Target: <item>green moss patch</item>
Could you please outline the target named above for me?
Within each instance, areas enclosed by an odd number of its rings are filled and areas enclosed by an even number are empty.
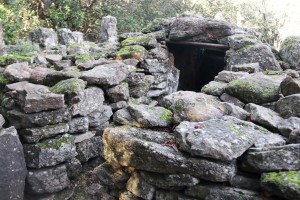
[[[66,144],[71,142],[73,137],[72,137],[68,135],[65,135],[57,139],[46,141],[48,142],[43,143],[39,143],[38,146],[42,149],[49,148],[56,149],[56,150],[60,149],[63,144]]]
[[[4,66],[7,65],[19,62],[27,62],[32,63],[33,61],[33,56],[25,56],[10,54],[9,54],[5,56],[0,56],[0,65]]]
[[[164,109],[163,113],[160,119],[164,121],[172,121],[173,119],[173,114],[170,110],[166,109]]]
[[[150,41],[153,40],[152,36],[146,35],[141,35],[143,36],[139,36],[128,38],[121,42],[122,47],[126,46],[135,45],[143,45],[141,46],[147,45],[152,42]]]
[[[133,46],[126,46],[119,50],[116,54],[117,57],[115,58],[118,60],[122,60],[132,58],[134,58],[140,61],[144,60],[144,59],[147,55],[147,50],[143,47],[139,45],[135,45]]]
[[[76,55],[75,58],[77,63],[84,63],[95,60],[94,57],[87,53],[83,53],[83,54]]]
[[[263,176],[262,179],[263,182],[267,182],[272,183],[277,185],[282,189],[288,187],[286,186],[292,187],[296,187],[294,188],[300,189],[300,172],[298,171],[291,171],[287,172],[277,172],[279,173],[274,172],[268,173]]]
[[[54,93],[61,94],[70,93],[74,93],[79,92],[84,90],[87,84],[86,82],[80,79],[74,78],[70,79],[69,79],[61,81],[56,84],[50,88],[50,91]]]

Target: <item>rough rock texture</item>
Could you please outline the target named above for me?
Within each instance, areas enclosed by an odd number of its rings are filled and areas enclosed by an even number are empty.
[[[31,168],[28,172],[26,180],[26,184],[27,192],[33,194],[42,194],[53,193],[58,192],[66,188],[70,183],[69,179],[68,179],[66,167],[65,165],[59,165],[54,167],[35,170]]]
[[[68,123],[69,128],[68,133],[71,134],[83,133],[88,131],[89,125],[89,121],[88,117],[76,117],[78,118],[74,118],[70,121]]]
[[[300,118],[296,117],[290,117],[290,118],[282,120],[278,125],[277,127],[282,135],[286,137],[289,137],[290,133],[294,130],[296,129],[300,129]]]
[[[201,92],[207,94],[217,96],[221,96],[224,92],[224,90],[227,85],[227,84],[223,82],[211,81],[211,82],[204,86],[201,90]]]
[[[3,37],[3,27],[1,23],[0,25],[0,56],[4,55],[5,53],[5,45]]]
[[[99,136],[96,136],[95,138],[95,132],[86,132],[88,133],[83,133],[85,134],[75,136],[76,150],[78,154],[77,158],[82,162],[86,162],[91,158],[93,158],[99,156],[103,153],[102,140],[103,139]]]
[[[108,121],[113,114],[112,109],[110,106],[107,106],[105,105],[101,107],[101,109],[96,110],[92,112],[88,115],[89,121],[89,126],[92,127],[97,127],[102,125]]]
[[[136,169],[160,173],[179,173],[177,172],[188,174],[206,180],[221,182],[227,181],[236,174],[235,162],[227,163],[217,161],[213,161],[200,158],[192,158],[186,156],[177,150],[175,143],[175,138],[170,134],[163,132],[157,132],[148,130],[144,130],[125,126],[120,126],[122,127],[107,128],[103,134],[104,152],[105,159],[111,164],[115,166],[130,166]]]
[[[105,41],[113,42],[117,42],[118,38],[117,37],[117,19],[115,17],[111,16],[106,16],[102,18],[102,20],[100,30],[100,37],[99,41],[102,42],[107,42]]]
[[[265,172],[285,170],[300,170],[300,159],[299,161],[300,153],[300,144],[293,144],[289,145],[276,147],[258,148],[252,148],[248,151],[243,160],[242,166],[244,170],[255,172]],[[260,162],[263,160],[265,162]]]
[[[296,79],[296,80],[289,76],[282,81],[280,86],[282,94],[285,96],[287,96],[295,94],[300,93],[300,80],[298,79]]]
[[[300,129],[296,129],[294,130],[293,130],[289,136],[289,142],[292,143],[296,143],[294,144],[300,143]]]
[[[290,36],[286,38],[285,39],[281,45],[280,54],[280,55],[283,60],[284,61],[288,63],[295,68],[300,68],[300,56],[299,52],[300,38],[299,36]]]
[[[129,92],[128,83],[121,83],[121,84],[111,88],[107,90],[107,94],[109,98],[112,102],[127,101],[129,98]]]
[[[16,82],[20,81],[24,81],[29,80],[30,76],[31,78],[32,69],[29,67],[27,62],[23,62],[21,63],[15,63],[10,65],[5,68],[4,73],[8,80]]]
[[[217,76],[215,77],[214,81],[223,82],[228,83],[234,80],[235,80],[249,76],[249,73],[245,72],[235,72],[223,70],[224,71],[219,72]]]
[[[58,40],[57,35],[52,29],[44,28],[40,28],[36,30],[35,31],[30,33],[30,39],[34,42],[39,44],[41,48],[50,49],[58,44]]]
[[[216,97],[200,93],[197,93],[189,91],[180,91],[164,97],[162,101],[162,105],[170,109],[174,114],[174,119],[177,123],[185,120],[188,121],[203,121],[223,116],[225,109],[223,105]]]
[[[300,94],[295,94],[293,95],[292,95],[285,97],[281,99],[276,103],[276,107],[281,116],[285,118],[294,117],[300,117]]]
[[[122,41],[121,44],[123,47],[126,46],[138,45],[146,47],[152,47],[152,48],[158,45],[158,44],[154,36],[150,34],[146,35],[144,35],[133,37],[128,38]]]
[[[169,37],[170,40],[189,40],[201,42],[214,42],[217,40],[233,34],[233,30],[231,26],[231,25],[224,21],[221,21],[213,19],[205,19],[201,17],[189,16],[187,17],[181,17],[177,18],[173,24],[172,24]]]
[[[189,153],[194,156],[198,156],[203,157],[212,158],[217,160],[230,161],[242,155],[247,149],[253,145],[261,133],[256,126],[250,123],[240,120],[236,118],[227,116],[221,119],[214,119],[202,122],[183,122],[178,126],[176,127],[175,132],[176,141],[180,149],[185,151]],[[269,134],[267,132],[263,134]]]
[[[68,45],[74,43],[79,43],[83,42],[83,33],[79,32],[72,32],[71,30],[64,28],[60,29],[59,28],[57,32],[58,36],[58,40],[60,44],[64,45]]]
[[[0,131],[0,150],[1,154],[0,159],[0,193],[1,199],[10,200],[22,200],[23,198],[25,184],[25,180],[27,172],[22,145],[18,137],[17,132],[15,128],[11,127],[12,128],[2,129]]]

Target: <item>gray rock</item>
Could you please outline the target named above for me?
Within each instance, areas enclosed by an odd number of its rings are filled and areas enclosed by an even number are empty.
[[[228,23],[224,21],[212,19],[206,19],[201,17],[193,16],[189,16],[185,17],[180,17],[176,18],[175,22],[172,24],[169,36],[170,41],[171,40],[189,40],[201,42],[215,42],[215,41],[225,37],[233,34],[234,33],[231,25]]]
[[[41,168],[50,166],[54,166],[72,158],[76,156],[76,150],[74,141],[74,137],[66,134],[56,139],[50,139],[41,143],[35,144],[25,144],[24,147],[24,151],[26,163],[28,167],[35,168]]]
[[[83,72],[81,77],[82,79],[87,81],[88,83],[89,84],[103,86],[112,86],[120,84],[120,83],[126,79],[129,73],[127,68],[126,68],[124,64],[120,63],[111,63],[109,64],[101,65],[94,68],[88,71]]]
[[[246,47],[250,45],[260,44],[262,43],[256,36],[247,34],[236,34],[231,36],[230,36],[227,38],[226,39],[228,43],[229,47],[235,50],[242,49],[240,48]]]
[[[96,110],[100,110],[103,105],[104,97],[104,93],[102,89],[95,87],[90,87],[81,92],[78,93],[76,97],[76,98],[78,101],[77,103],[73,104],[71,110],[72,116],[78,115],[82,116],[86,116]]]
[[[100,32],[99,38],[100,36],[99,42],[107,42],[105,41],[113,42],[117,42],[118,38],[117,37],[118,33],[117,32],[117,20],[115,17],[111,16],[108,15],[108,16],[103,17],[101,23]]]
[[[5,123],[5,121],[4,117],[0,114],[0,130],[2,128]]]
[[[58,61],[54,62],[54,66],[55,70],[62,70],[64,69],[72,66],[72,60],[60,60],[62,61]]]
[[[123,63],[127,65],[130,65],[136,67],[138,65],[139,61],[138,60],[133,58],[134,59],[127,59],[123,60]]]
[[[55,46],[57,46],[58,42],[57,34],[51,29],[45,28],[40,28],[30,33],[30,37],[31,41],[32,41],[39,44],[41,48],[50,49]]]
[[[300,195],[299,181],[300,177],[300,171],[292,171],[288,172],[281,172],[275,173],[277,172],[266,173],[262,175],[261,182],[263,189],[281,197],[291,200],[295,200],[299,199]]]
[[[89,118],[87,117],[76,117],[78,118],[73,118],[72,120],[68,122],[69,129],[68,133],[71,134],[83,133],[88,131],[89,127]]]
[[[223,116],[225,109],[222,103],[216,97],[208,95],[201,93],[197,93],[190,91],[179,91],[164,97],[162,101],[162,105],[170,109],[174,114],[174,118],[175,122],[188,121],[203,121]]]
[[[299,36],[290,36],[286,38],[285,39],[281,45],[280,51],[280,55],[283,60],[284,61],[288,63],[295,68],[299,68],[300,66],[299,57],[300,59],[299,48],[300,40]]]
[[[36,68],[32,69],[31,77],[30,78],[30,82],[38,84],[43,84],[44,78],[46,78],[47,75],[53,73],[54,71],[55,70],[43,67],[34,67]]]
[[[169,53],[166,47],[161,45],[157,45],[157,46],[149,51],[149,54],[154,58],[159,60],[157,61],[164,62],[165,62],[169,60],[170,58]]]
[[[75,178],[79,176],[82,171],[82,166],[80,161],[76,158],[72,158],[72,159],[66,161],[66,165],[68,177],[71,178]]]
[[[254,172],[266,172],[286,170],[300,170],[300,159],[299,161],[300,153],[300,144],[292,144],[290,145],[276,147],[258,148],[251,148],[247,153],[243,159],[242,164],[242,169],[247,171]],[[265,162],[260,162],[263,160]]]
[[[59,54],[46,54],[45,56],[46,60],[53,64],[56,62],[57,62],[61,61],[63,57]]]
[[[140,67],[146,71],[144,72],[153,73],[166,73],[168,70],[168,63],[166,62],[161,62],[157,60],[159,59],[145,59],[141,64],[141,66]]]
[[[229,95],[230,94],[224,93],[220,96],[220,99],[224,102],[234,104],[236,106],[243,108],[245,104],[238,99]]]
[[[261,70],[267,70],[282,71],[282,70],[277,60],[270,47],[264,44],[258,44],[254,45],[250,45],[235,51],[234,50],[230,50],[226,52],[226,56],[227,60],[226,60],[228,68],[229,67],[235,65],[251,63],[259,63],[260,69]]]
[[[17,110],[11,110],[7,112],[6,116],[10,125],[13,126],[18,129],[21,128],[32,128],[38,126],[43,127],[41,126],[51,125],[68,121],[70,120],[71,116],[67,108],[63,108],[58,110],[48,111],[41,112],[37,113],[26,114]]]
[[[5,53],[5,45],[3,37],[3,28],[1,23],[0,25],[0,56],[4,55]]]
[[[110,88],[107,90],[107,94],[109,98],[112,102],[127,101],[129,98],[129,92],[128,83],[124,83],[126,82],[122,83],[121,84],[114,87]]]
[[[167,34],[170,30],[170,25],[173,24],[176,19],[175,17],[171,17],[167,18],[157,18],[153,20],[153,22],[148,25],[144,28],[142,32],[145,33],[151,33],[153,32],[162,30],[166,32]]]
[[[69,79],[63,80],[57,83],[49,89],[52,92],[59,94],[66,94],[71,96],[77,93],[84,91],[85,88],[87,84],[86,82],[80,79],[76,78],[73,78]],[[67,96],[65,97],[70,97],[68,96]]]
[[[175,132],[176,141],[180,149],[189,153],[193,156],[198,156],[220,160],[225,161],[230,161],[237,158],[242,155],[245,151],[255,143],[257,135],[261,134],[259,130],[256,129],[256,126],[241,120],[237,119],[233,117],[225,117],[221,119],[214,119],[203,122],[184,122],[180,123],[180,125],[176,127]]]
[[[26,81],[30,79],[32,71],[33,70],[29,67],[27,62],[22,62],[20,63],[16,63],[9,65],[5,68],[4,72],[5,78],[6,76],[8,80],[12,82]]]
[[[24,191],[25,185],[25,180],[27,172],[22,145],[18,137],[17,130],[13,127],[8,128],[0,130],[0,150],[1,154],[0,159],[0,191],[1,199],[10,200],[23,200]]]
[[[60,71],[54,71],[50,73],[49,73],[45,76],[43,80],[43,84],[48,86],[52,86],[63,80],[74,78],[79,78],[81,74],[77,67],[70,67],[68,68],[66,68]]]
[[[296,80],[292,78],[289,76],[283,80],[280,85],[280,87],[281,91],[284,96],[287,96],[295,94],[300,93],[300,80],[296,79]]]
[[[39,54],[40,55],[38,55],[34,58],[33,62],[37,64],[46,66],[48,63],[48,62],[44,56]]]
[[[70,30],[65,28],[61,28],[60,30],[59,28],[57,32],[58,36],[58,40],[60,44],[64,45],[68,45],[74,43],[79,43],[83,42],[83,33],[79,32],[73,32]]]
[[[101,155],[103,151],[102,141],[102,137],[100,136],[95,136],[95,132],[88,132],[80,135],[76,135],[75,144],[76,142],[76,150],[78,154],[77,158],[83,163],[83,162],[87,162],[90,159]]]
[[[261,190],[260,182],[260,178],[258,177],[253,176],[253,174],[246,175],[242,174],[239,174],[235,176],[230,180],[230,184],[234,187],[239,188],[252,190],[259,191]]]
[[[246,105],[246,109],[250,112],[251,121],[264,127],[268,129],[273,131],[278,132],[278,128],[277,127],[280,122],[282,122],[283,118],[277,113],[270,109],[266,108],[262,106],[256,105],[252,103]]]
[[[225,86],[226,88],[227,83],[214,81],[211,81],[211,82],[204,86],[201,90],[201,92],[207,94],[217,96],[221,96],[224,92]]]
[[[297,129],[293,130],[289,136],[289,143],[296,143],[294,144],[300,143],[300,129]]]
[[[113,111],[115,111],[121,109],[122,109],[128,106],[127,102],[125,101],[121,101],[119,102],[113,103],[109,105]]]
[[[300,94],[295,94],[283,98],[279,100],[276,104],[277,111],[278,111],[280,115],[284,118],[295,117],[300,117]]]
[[[139,200],[141,199],[130,192],[128,191],[124,191],[126,192],[121,192],[119,196],[119,200]]]
[[[46,194],[58,192],[64,189],[69,186],[70,182],[68,178],[67,173],[66,166],[64,165],[59,165],[54,167],[34,170],[36,169],[29,169],[26,180],[26,188],[28,193],[35,194]]]
[[[279,130],[282,135],[288,138],[291,132],[296,129],[300,129],[300,118],[296,117],[290,117],[290,118],[282,120],[278,125],[279,126],[277,126]]]
[[[59,123],[61,124],[49,125],[43,127],[33,128],[27,128],[19,131],[19,133],[23,140],[27,143],[38,143],[40,140],[53,137],[54,136],[61,134],[66,133],[69,131],[69,128],[68,124],[63,123]]]
[[[124,46],[129,46],[138,45],[146,47],[153,48],[156,46],[157,46],[157,41],[155,37],[151,34],[146,34],[148,35],[142,35],[128,38],[122,41],[121,44],[124,48]]]
[[[235,65],[231,66],[231,70],[237,72],[241,71],[243,72],[254,73],[259,72],[260,66],[259,68],[259,63],[246,63],[248,64],[243,64]]]
[[[156,187],[167,190],[181,190],[185,188],[186,187],[197,185],[199,183],[199,179],[195,178],[188,174],[161,174],[146,172],[140,172],[141,178],[142,176],[144,180],[150,184]]]
[[[143,199],[148,200],[152,200],[155,194],[155,187],[154,187],[146,182],[137,172],[133,173],[127,183],[127,187],[126,185],[127,190],[134,194],[135,195],[142,198]]]
[[[119,127],[110,127],[105,130],[103,135],[104,153],[105,160],[114,166],[121,166],[132,167],[136,169],[160,173],[181,173],[188,174],[201,179],[217,182],[222,182],[229,181],[236,173],[235,161],[228,163],[218,161],[208,160],[201,158],[193,158],[184,154],[177,150],[174,136],[170,135],[169,133],[146,130],[125,126],[121,126]],[[128,159],[128,155],[130,155],[130,159]]]
[[[81,70],[88,70],[100,65],[108,64],[112,62],[112,61],[102,58],[101,58],[97,60],[92,60],[84,63],[80,63],[78,64],[78,68]]]
[[[278,81],[274,80],[273,80],[269,77],[262,74],[255,74],[241,79],[235,80],[229,83],[225,89],[225,92],[232,96],[236,97],[237,98],[246,103],[249,103],[262,104],[278,100],[280,96],[279,95],[279,85]]]
[[[249,76],[249,73],[245,72],[235,72],[223,70],[224,71],[219,72],[217,76],[216,76],[214,80],[219,82],[223,82],[228,83],[235,80]]]
[[[113,114],[111,107],[105,105],[101,107],[101,109],[96,110],[92,112],[88,115],[89,122],[89,126],[92,127],[96,127],[100,126],[109,121],[110,118]]]
[[[183,192],[187,195],[200,199],[211,200],[222,199],[249,200],[267,200],[268,198],[261,197],[261,194],[258,192],[242,189],[229,187],[225,186],[210,184],[201,184],[189,188]]]
[[[155,77],[151,75],[146,75],[142,73],[134,73],[127,78],[127,81],[129,85],[129,89],[130,95],[131,97],[138,98],[146,95],[149,90],[151,86],[154,82],[155,81]]]
[[[40,85],[28,83],[29,82],[17,82],[19,83],[10,84],[5,87],[9,90],[12,91],[14,98],[18,101],[16,101],[20,106],[22,110],[26,113],[37,113],[37,112],[50,110],[63,108],[64,106],[64,95],[60,94],[51,93],[48,88],[47,86]]]
[[[240,107],[237,106],[231,103],[224,102],[223,104],[225,108],[224,116],[225,115],[227,115],[235,117],[242,120],[246,120],[249,117],[250,113],[249,113]]]
[[[255,144],[254,142],[254,147],[260,148],[265,147],[282,146],[286,144],[287,139],[284,137],[278,134],[273,133],[269,132],[267,132],[263,129],[260,130],[260,131],[265,134],[260,134],[258,138],[257,137]]]

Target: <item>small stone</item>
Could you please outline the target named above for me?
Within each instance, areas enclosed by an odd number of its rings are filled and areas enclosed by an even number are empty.
[[[235,80],[249,76],[249,73],[245,72],[239,72],[225,71],[226,70],[219,72],[217,76],[215,77],[214,81],[216,81],[228,83]]]
[[[48,61],[53,64],[54,63],[62,60],[62,56],[58,54],[46,54],[45,57],[47,60]]]
[[[282,94],[285,96],[287,96],[295,94],[300,93],[300,80],[295,80],[289,76],[282,81],[280,86]]]
[[[154,198],[155,191],[155,187],[154,187],[146,182],[138,173],[133,173],[127,183],[127,190],[133,193],[133,194],[146,200],[152,200],[153,196]]]
[[[220,99],[224,102],[231,103],[239,107],[243,108],[245,104],[243,102],[236,98],[229,95],[230,94],[224,93],[220,96]]]
[[[254,73],[258,72],[260,68],[259,63],[246,63],[248,64],[243,64],[235,65],[231,66],[231,70],[237,72],[241,71],[243,72]]]
[[[90,159],[101,155],[103,151],[102,138],[101,136],[95,136],[95,132],[88,132],[83,134],[75,136],[76,150],[78,154],[77,158],[82,162],[86,162]]]
[[[230,103],[224,102],[223,104],[225,108],[224,116],[225,115],[227,115],[235,117],[242,120],[246,120],[249,117],[250,113],[249,113],[243,109],[235,105]]]
[[[300,118],[296,117],[290,117],[290,118],[282,120],[278,125],[279,126],[277,126],[281,134],[286,137],[289,138],[289,136],[292,131],[296,129],[300,129]]]
[[[52,29],[44,28],[40,28],[30,33],[30,37],[31,41],[32,41],[39,44],[41,48],[50,49],[53,47],[58,45],[58,41],[57,34]]]
[[[126,46],[122,48],[118,51],[116,53],[116,59],[119,60],[132,59],[130,58],[136,59],[140,61],[141,61],[145,60],[148,54],[148,52],[143,46],[137,45],[133,45],[135,46]]]
[[[127,46],[139,45],[142,46],[146,47],[153,48],[157,45],[157,41],[155,37],[153,35],[149,34],[145,35],[143,35],[132,37],[126,39],[121,42],[122,47]]]
[[[71,134],[75,134],[87,132],[89,127],[89,121],[88,117],[76,117],[78,118],[73,118],[72,120],[68,122],[69,128],[69,129],[68,133]]]
[[[283,118],[296,117],[300,117],[300,94],[295,94],[283,98],[278,101],[277,100],[276,107],[279,113]]]
[[[294,143],[295,144],[300,143],[300,129],[297,129],[293,130],[289,136],[289,143]]]
[[[107,94],[109,98],[112,102],[127,101],[129,98],[129,92],[128,83],[121,83],[121,84],[111,88],[107,90]]]
[[[260,181],[259,177],[255,177],[251,174],[252,175],[247,175],[239,174],[235,176],[230,180],[230,183],[233,187],[247,189],[252,190],[259,191],[261,190]]]
[[[89,123],[89,127],[93,127],[92,128],[100,126],[104,124],[109,121],[110,118],[113,114],[112,110],[110,106],[103,105],[101,109],[96,110],[92,112],[88,115]]]
[[[126,101],[122,101],[114,103],[113,103],[109,105],[113,111],[114,111],[127,107],[128,105]]]
[[[71,178],[75,178],[79,176],[82,171],[82,167],[81,163],[78,159],[74,158],[71,159],[66,161],[66,165],[68,177]]]
[[[4,117],[0,114],[0,130],[2,128],[5,123],[5,121]]]
[[[221,82],[211,81],[211,82],[204,86],[201,90],[201,92],[207,94],[217,96],[221,96],[224,92],[225,86],[226,88],[227,83]]]
[[[7,66],[4,71],[4,74],[10,81],[15,82],[26,81],[30,79],[32,71],[33,70],[29,67],[27,62],[22,62],[20,63],[15,63]]]
[[[58,70],[62,70],[64,69],[72,66],[72,60],[63,60],[59,61],[55,61],[53,62],[54,66],[55,69]]]
[[[74,78],[70,78],[72,79],[63,80],[59,82],[50,88],[49,90],[54,93],[61,94],[69,94],[81,92],[84,90],[87,84],[87,82],[80,79]]]

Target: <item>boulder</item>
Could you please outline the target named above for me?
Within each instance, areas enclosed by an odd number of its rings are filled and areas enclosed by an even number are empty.
[[[168,71],[168,67],[169,67],[167,62],[161,62],[157,59],[145,59],[141,64],[141,66],[139,66],[147,72],[150,73],[166,73]]]
[[[284,96],[287,96],[300,93],[300,80],[298,79],[296,79],[296,80],[289,76],[283,80],[280,85],[280,87],[281,91]]]
[[[69,129],[68,132],[70,134],[75,134],[87,132],[89,127],[89,118],[87,117],[75,117],[77,118],[72,118],[72,120],[68,122]]]
[[[53,64],[62,60],[63,59],[62,55],[58,54],[45,54],[45,56],[46,60],[52,64]]]
[[[31,41],[39,44],[41,48],[50,49],[55,46],[57,46],[58,42],[57,34],[52,29],[46,28],[40,28],[30,33],[30,37]]]
[[[234,32],[232,26],[228,23],[224,21],[213,19],[209,19],[201,17],[195,16],[185,16],[181,17],[178,17],[172,25],[169,36],[169,40],[185,40],[201,42],[215,42],[220,39],[232,35]]]
[[[3,116],[3,115],[0,114],[0,128],[1,130],[4,124],[5,124],[5,120]]]
[[[300,68],[300,56],[299,52],[300,38],[299,36],[290,36],[286,38],[285,39],[281,45],[280,51],[280,55],[283,60],[284,61],[288,63],[294,68]]]
[[[16,130],[13,126],[9,128],[0,130],[0,150],[1,154],[0,159],[0,193],[1,199],[10,200],[23,200],[24,191],[25,185],[25,180],[27,172],[22,145],[20,141]]]
[[[280,96],[279,95],[280,82],[279,84],[278,81],[270,79],[269,77],[261,74],[253,74],[255,75],[248,76],[244,78],[238,79],[230,82],[225,89],[225,92],[232,96],[236,97],[237,98],[245,103],[249,103],[262,104],[278,100]]]
[[[30,78],[30,82],[37,84],[43,84],[44,78],[49,74],[53,73],[54,71],[54,70],[49,68],[43,67],[35,67],[32,71]]]
[[[148,52],[143,46],[137,45],[133,45],[135,46],[126,46],[122,48],[118,51],[116,53],[116,59],[119,60],[123,60],[133,58],[138,60],[141,61],[145,60],[148,54]]]
[[[279,113],[283,118],[296,117],[300,117],[300,94],[295,94],[283,98],[278,101],[277,100],[276,106],[277,110]]]
[[[82,92],[85,88],[87,84],[87,82],[77,78],[73,78],[69,79],[63,80],[59,82],[50,88],[49,89],[51,92],[59,94],[69,94]]]
[[[259,44],[263,43],[254,35],[246,34],[237,34],[229,36],[224,40],[224,39],[220,41],[222,43],[229,46],[232,49],[236,50],[252,45]]]
[[[176,19],[175,17],[172,17],[168,18],[157,18],[155,19],[142,30],[142,32],[147,33],[151,33],[153,32],[162,30],[167,33],[170,31],[170,27],[172,23],[173,24]]]
[[[79,177],[83,169],[82,168],[81,162],[76,158],[72,158],[72,159],[66,161],[67,174],[69,178],[74,178]]]
[[[73,32],[70,30],[65,28],[61,28],[60,30],[59,28],[57,32],[58,36],[58,40],[60,44],[64,45],[68,45],[74,43],[79,43],[83,42],[83,33],[79,32]]]
[[[296,143],[294,144],[300,143],[300,129],[297,129],[293,130],[289,136],[289,143]]]
[[[83,72],[81,77],[82,79],[87,81],[89,85],[90,84],[92,85],[107,86],[114,86],[119,84],[126,79],[129,73],[128,69],[126,68],[124,64],[120,63],[111,63],[109,64],[101,65],[94,68],[90,70],[86,71]]]
[[[110,106],[104,105],[101,108],[92,112],[88,115],[89,123],[89,127],[94,128],[94,127],[98,127],[104,124],[109,121],[110,118],[113,114],[112,109]]]
[[[287,119],[284,119],[279,123],[277,127],[282,135],[288,138],[291,132],[296,129],[300,129],[300,118],[296,117],[291,117]]]
[[[143,73],[135,73],[131,75],[129,75],[129,77],[127,79],[129,86],[129,92],[131,97],[138,98],[146,95],[149,90],[154,82],[155,81],[155,77],[151,75],[146,75]]]
[[[28,128],[20,130],[19,133],[23,140],[27,143],[38,143],[40,140],[49,138],[53,137],[57,135],[66,133],[69,131],[69,127],[68,124],[64,123],[59,123],[61,124],[49,125],[43,127],[33,128]]]
[[[241,71],[242,72],[254,73],[259,72],[260,66],[259,68],[259,63],[246,63],[248,64],[243,64],[235,65],[231,66],[231,70],[237,72]]]
[[[230,181],[230,183],[233,187],[238,188],[247,189],[256,191],[260,191],[261,190],[260,181],[260,177],[253,176],[253,174],[247,174],[241,173],[234,176]]]
[[[225,110],[224,106],[216,97],[208,95],[201,93],[197,93],[190,91],[179,91],[164,97],[162,101],[162,105],[170,109],[174,114],[174,118],[175,122],[188,121],[203,121],[223,116]]]
[[[62,61],[57,61],[53,62],[55,70],[62,70],[64,69],[72,66],[72,60],[60,60]]]
[[[64,165],[60,165],[53,167],[49,168],[37,169],[29,169],[26,180],[26,188],[28,193],[35,194],[46,194],[59,192],[69,186],[70,182],[68,178],[67,173],[66,166]]]
[[[105,42],[107,41],[112,42],[116,42],[118,41],[117,34],[118,36],[117,29],[117,20],[115,17],[111,16],[108,15],[108,16],[103,17],[101,23],[99,38],[99,42]]]
[[[8,80],[12,82],[27,81],[30,79],[32,71],[33,70],[29,67],[27,62],[22,62],[20,63],[16,63],[9,65],[5,68],[4,72],[5,78],[6,76]]]
[[[15,98],[18,104],[25,113],[35,113],[43,111],[58,109],[60,109],[64,107],[64,95],[60,94],[51,93],[48,88],[47,86],[40,85],[28,83],[29,82],[17,82],[19,83],[10,84],[6,86],[7,89],[13,93],[13,98]]]
[[[4,35],[3,32],[3,27],[1,23],[0,25],[0,56],[3,56],[5,53],[5,45],[3,35]]]
[[[59,82],[63,80],[74,78],[79,78],[81,75],[81,73],[77,67],[68,67],[70,68],[66,68],[60,71],[53,71],[47,74],[43,80],[43,84],[49,86],[53,86]]]
[[[300,153],[300,144],[292,144],[288,145],[275,147],[255,148],[251,148],[247,153],[243,159],[241,167],[244,170],[257,173],[266,172],[286,170],[300,170],[300,159],[299,161]]]
[[[227,115],[235,117],[242,120],[247,120],[250,114],[251,113],[249,113],[240,107],[235,105],[231,103],[224,102],[223,104],[225,108],[224,116],[225,115]]]
[[[66,134],[56,139],[50,139],[38,144],[24,144],[24,150],[26,163],[28,167],[35,168],[41,168],[45,167],[54,166],[72,158],[76,156],[77,155],[73,136]]]
[[[227,60],[226,60],[228,68],[229,67],[235,65],[251,63],[259,63],[260,69],[261,70],[267,70],[282,71],[282,70],[277,60],[270,47],[264,44],[255,44],[257,45],[244,46],[246,47],[233,51],[235,50],[230,50],[226,52],[226,56]]]
[[[92,60],[84,63],[80,63],[78,64],[78,68],[81,70],[88,70],[100,65],[108,64],[112,62],[112,61],[102,58],[101,58],[97,60]]]
[[[224,71],[219,72],[217,76],[215,77],[214,81],[221,82],[229,83],[229,82],[242,78],[249,76],[249,73],[245,72],[235,72],[223,70]]]
[[[207,121],[201,122],[188,122],[186,121],[181,123],[176,127],[175,132],[175,138],[180,150],[186,151],[193,156],[197,156],[215,159],[225,161],[230,161],[239,157],[240,156],[253,145],[261,133],[254,124],[243,121],[233,117],[226,116],[220,119],[212,119]]]
[[[238,99],[226,93],[223,93],[220,97],[220,98],[223,102],[230,103],[241,108],[243,108],[245,104]]]
[[[203,87],[201,90],[201,92],[207,94],[217,96],[221,96],[224,92],[224,90],[227,85],[227,83],[214,81],[212,81],[210,82],[204,86]]]
[[[295,200],[299,199],[300,195],[299,181],[300,179],[300,171],[291,171],[287,172],[281,172],[275,173],[277,172],[266,173],[262,175],[261,182],[263,189],[281,197],[291,200]]]
[[[126,83],[124,82],[107,90],[107,94],[109,98],[112,102],[127,101],[129,98],[129,90],[128,83]]]
[[[103,136],[104,152],[104,156],[107,161],[114,166],[119,166],[132,167],[139,170],[143,170],[151,172],[164,173],[170,174],[171,173],[179,173],[190,174],[191,176],[206,180],[217,182],[222,182],[229,181],[236,173],[235,161],[227,163],[219,161],[209,160],[201,158],[194,158],[186,155],[177,150],[174,136],[168,133],[141,129],[125,126],[118,127],[112,127],[105,129]]]
[[[82,116],[86,116],[96,110],[100,110],[103,105],[104,99],[104,94],[103,90],[97,87],[90,87],[80,92],[76,95],[76,97],[77,103],[74,103],[71,108],[71,112],[72,116],[78,115]]]
[[[126,39],[121,42],[122,47],[127,46],[139,45],[142,46],[146,47],[153,48],[158,44],[156,39],[153,35],[149,34],[145,35],[144,35],[132,37]]]

